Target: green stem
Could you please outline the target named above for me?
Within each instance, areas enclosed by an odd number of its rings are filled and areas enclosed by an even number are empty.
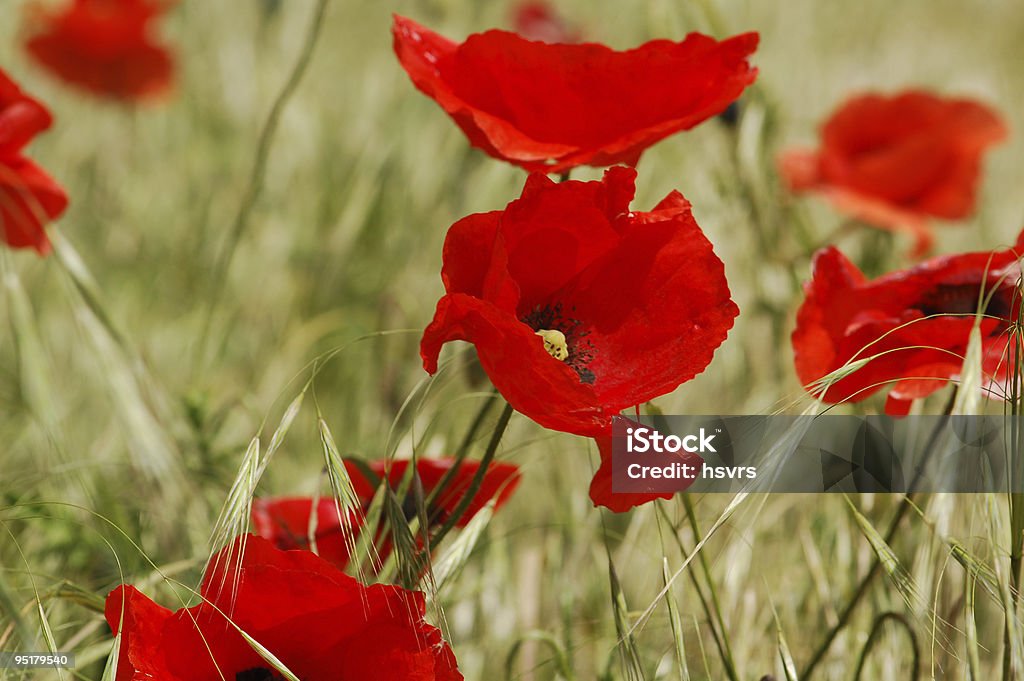
[[[836,637],[849,622],[854,611],[867,592],[869,586],[882,569],[882,561],[876,554],[868,572],[859,583],[846,606],[840,614],[837,622],[829,631],[798,678],[807,681],[823,659]],[[884,537],[885,544],[891,545],[905,516],[915,507],[918,494],[912,491],[904,496],[891,521]],[[954,389],[943,412],[942,418],[930,435],[924,451],[929,453],[934,450],[937,439],[940,435],[952,411],[956,396],[956,390]],[[915,488],[923,472],[923,463],[909,487],[910,491]]]
[[[732,661],[731,651],[728,647],[728,642],[723,643],[724,633],[724,625],[721,621],[720,615],[716,617],[694,570],[690,569],[686,571],[707,618],[713,639],[731,680],[736,680],[737,676]],[[690,554],[684,545],[675,528],[661,504],[656,504],[658,512],[668,525],[684,560],[689,560]],[[719,628],[723,629],[721,637],[719,633]],[[667,597],[671,598],[671,593]]]
[[[1019,332],[1015,328],[1010,334],[1017,334],[1017,342],[1013,344],[1013,371],[1010,388],[1011,430],[1011,449],[1009,478],[1010,490],[1008,501],[1010,520],[1010,603],[1005,614],[1002,667],[1002,678],[1006,681],[1015,677],[1018,671],[1014,667],[1014,642],[1012,638],[1015,627],[1011,621],[1017,614],[1020,597],[1022,558],[1024,558],[1024,495],[1021,491],[1021,455],[1020,438],[1022,434],[1018,425],[1018,420],[1021,413],[1021,387],[1022,361]]]
[[[721,632],[721,641],[720,652],[723,657],[727,673],[731,681],[739,681],[739,676],[737,672],[733,655],[726,630],[719,599],[715,588],[710,569],[703,551],[698,551],[698,560],[707,582],[716,619]],[[699,545],[703,538],[697,523],[695,511],[688,495],[683,493],[682,498],[684,507],[695,542]]]
[[[854,681],[859,681],[868,656],[880,636],[883,624],[889,619],[898,624],[907,632],[911,644],[912,656],[912,666],[910,672],[910,681],[916,681],[920,675],[920,647],[912,626],[905,616],[895,612],[886,612],[876,618],[858,661],[854,676]]]
[[[460,499],[456,507],[432,539],[431,545],[437,546],[464,515],[481,487],[488,468],[493,460],[505,431],[513,413],[513,408],[507,402],[499,417],[486,450],[481,460],[478,468],[465,493]]]
[[[542,631],[533,631],[525,634],[514,642],[506,658],[505,666],[506,678],[510,681],[514,678],[519,678],[514,675],[514,666],[517,658],[524,644],[529,641],[535,641],[543,643],[549,647],[554,655],[554,660],[562,677],[567,681],[576,681],[570,662],[568,654],[558,641],[552,634]]]
[[[495,391],[488,396],[475,415],[460,444],[455,453],[453,464],[445,473],[427,497],[424,504],[427,509],[433,508],[431,507],[450,485],[456,475],[468,453],[470,447],[476,438],[478,432],[492,409],[497,402],[497,392]]]

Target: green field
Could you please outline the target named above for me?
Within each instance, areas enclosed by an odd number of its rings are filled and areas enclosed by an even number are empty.
[[[418,342],[441,294],[441,248],[448,226],[467,214],[500,209],[519,195],[526,174],[472,149],[445,114],[412,86],[391,51],[391,13],[408,16],[454,38],[509,23],[509,3],[465,0],[330,1],[319,23],[314,0],[181,0],[161,27],[178,60],[177,88],[168,102],[134,107],[83,97],[30,63],[21,48],[23,1],[8,0],[0,11],[0,66],[53,110],[55,125],[31,146],[31,155],[68,189],[70,208],[49,232],[56,248],[50,257],[3,249],[0,262],[0,651],[66,649],[78,654],[78,669],[62,678],[100,679],[112,639],[102,615],[102,598],[123,580],[178,608],[176,582],[195,587],[216,541],[215,522],[254,453],[273,453],[257,495],[330,494],[319,422],[327,427],[342,455],[371,458],[452,455],[491,388],[468,345],[449,350],[435,379],[422,370]],[[592,507],[587,491],[599,458],[591,440],[545,430],[517,413],[497,454],[521,467],[524,482],[478,536],[449,535],[468,555],[430,597],[427,617],[446,631],[466,679],[786,679],[803,673],[833,627],[839,634],[809,678],[852,680],[878,618],[886,624],[865,661],[860,679],[1024,679],[1024,608],[1015,590],[1024,518],[1011,518],[1008,495],[885,495],[690,495],[616,514]],[[768,414],[801,412],[814,404],[796,379],[789,337],[813,250],[831,241],[845,220],[820,198],[788,196],[773,163],[783,148],[815,145],[818,124],[851,93],[917,86],[985,101],[1005,117],[1011,137],[986,155],[975,216],[936,227],[936,254],[1006,248],[1024,225],[1024,4],[1012,0],[794,1],[563,0],[558,10],[588,38],[622,50],[657,37],[760,31],[757,84],[747,92],[738,129],[714,119],[654,146],[638,163],[636,210],[648,210],[673,188],[682,191],[724,265],[741,316],[706,371],[654,404],[665,413]],[[908,238],[861,228],[842,231],[837,244],[873,274],[907,266]],[[847,619],[843,610],[879,558],[883,566]],[[947,388],[917,406],[920,413],[940,413],[953,391]],[[880,413],[885,399],[877,396],[841,409],[842,413]],[[279,425],[302,395],[300,408],[281,442]],[[227,508],[231,521],[244,521],[243,498]],[[483,428],[469,456],[481,456],[490,430]],[[48,678],[0,668],[0,679]],[[306,49],[311,59],[297,81],[293,70]],[[583,167],[572,178],[597,179],[602,170]],[[883,540],[895,515],[902,517],[888,544]]]

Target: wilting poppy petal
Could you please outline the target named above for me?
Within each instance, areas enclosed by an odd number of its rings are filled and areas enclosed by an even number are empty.
[[[63,189],[39,167],[30,160],[19,155],[6,158],[0,157],[0,223],[4,241],[13,248],[31,247],[41,254],[49,253],[50,243],[43,228],[45,224],[59,217],[67,207],[68,199]]]
[[[473,35],[460,45],[404,17],[394,17],[394,52],[416,87],[436,101],[451,116],[475,146],[493,156],[532,171],[561,172],[579,165],[605,166],[620,163],[634,165],[645,149],[667,136],[692,127],[724,110],[757,76],[747,60],[758,44],[757,33],[743,34],[720,42],[700,34],[690,34],[683,42],[656,40],[621,53],[599,44],[550,44],[530,41],[514,33],[496,30]]]
[[[612,417],[621,410],[670,392],[705,368],[739,313],[730,296],[723,266],[693,218],[687,200],[674,192],[648,213],[628,211],[636,173],[629,168],[609,168],[601,182],[553,182],[541,174],[530,175],[521,197],[498,215],[472,216],[455,224],[446,239],[443,273],[473,271],[472,276],[443,276],[447,290],[422,338],[421,352],[426,370],[434,374],[442,344],[459,339],[475,344],[482,367],[512,407],[548,428],[595,437],[605,433]],[[469,258],[471,265],[452,261]]]
[[[98,95],[125,100],[142,100],[163,97],[172,87],[174,66],[172,57],[168,49],[155,41],[151,35],[153,20],[166,10],[167,4],[144,0],[70,0],[69,4],[54,11],[40,5],[30,5],[30,35],[26,43],[27,52],[40,64],[68,83]]]
[[[618,513],[626,512],[634,507],[642,505],[658,499],[671,499],[674,495],[670,493],[612,493],[612,439],[609,435],[595,438],[599,450],[601,463],[591,482],[589,495],[594,505],[607,508],[613,512]]]
[[[150,678],[172,681],[244,681],[279,678],[276,672],[246,643],[238,628],[257,641],[301,679],[309,681],[372,677],[381,681],[457,681],[462,679],[450,648],[443,640],[439,630],[424,621],[425,602],[422,594],[387,585],[364,586],[309,551],[281,551],[262,538],[240,537],[214,557],[202,585],[202,604],[172,612],[160,607],[129,585],[118,587],[107,597],[106,616],[111,629],[122,636],[116,680]]]
[[[980,322],[986,395],[999,396],[1005,391],[1009,367],[1010,325],[1019,321],[1020,299],[1017,287],[1020,274],[1019,255],[1024,255],[1024,231],[1015,248],[1002,251],[969,253],[932,259],[917,266],[869,280],[839,251],[831,246],[815,254],[812,279],[805,285],[805,299],[797,314],[797,325],[792,337],[797,375],[809,390],[830,403],[862,400],[880,389],[888,391],[887,413],[906,413],[912,400],[934,393],[960,374],[976,313],[980,308],[985,316]],[[867,363],[827,386],[813,384],[855,361]]]
[[[926,92],[910,91],[891,96],[869,94],[856,97],[845,103],[823,126],[821,148],[816,151],[793,150],[781,156],[779,168],[793,191],[816,191],[831,199],[840,211],[883,229],[910,231],[915,238],[915,255],[925,252],[932,242],[927,227],[928,218],[963,219],[973,211],[983,151],[1005,138],[1008,132],[1001,118],[989,108],[971,100],[942,98]]]

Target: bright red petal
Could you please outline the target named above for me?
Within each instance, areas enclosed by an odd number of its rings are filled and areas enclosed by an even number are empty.
[[[746,58],[757,48],[758,36],[752,32],[720,42],[699,34],[691,34],[684,42],[654,41],[622,53],[597,44],[550,44],[529,41],[514,33],[494,30],[472,35],[460,46],[405,18],[394,17],[395,52],[415,85],[439,104],[465,132],[471,143],[489,154],[533,171],[560,172],[578,165],[634,164],[644,149],[670,134],[687,129],[724,110],[757,77]]]
[[[689,203],[679,193],[672,193],[653,212],[631,214],[621,240],[614,251],[592,264],[558,297],[581,319],[586,321],[586,342],[594,355],[587,368],[596,376],[592,386],[600,402],[615,412],[670,392],[705,369],[725,338],[739,311],[731,299],[722,264],[693,218]]]
[[[447,293],[464,293],[482,298],[489,261],[480,255],[494,251],[501,211],[495,211],[490,213],[474,214],[457,221],[449,230],[443,248],[443,260],[442,279]]]
[[[264,646],[300,678],[311,680],[340,678],[360,678],[361,669],[378,669],[372,677],[390,681],[404,678],[450,681],[460,680],[453,655],[437,629],[424,621],[425,605],[423,594],[383,585],[366,587],[308,551],[280,551],[260,537],[239,537],[215,557],[203,583],[202,592],[207,602],[172,614],[140,596],[121,628],[129,647],[122,650],[127,660],[123,679],[139,679],[144,672],[168,681],[218,681],[269,667],[236,630],[240,629]],[[108,620],[115,627],[122,593],[134,594],[130,587],[122,587],[108,599]],[[131,658],[133,650],[147,656],[142,663]]]
[[[658,499],[671,499],[674,495],[670,493],[612,493],[612,440],[609,435],[595,438],[600,454],[601,463],[591,482],[589,495],[595,507],[604,507],[616,513],[621,513]]]
[[[861,400],[882,388],[890,391],[891,401],[886,410],[897,414],[909,408],[909,402],[932,393],[959,374],[979,306],[987,316],[980,321],[987,389],[994,391],[1006,378],[1009,323],[1020,316],[1015,285],[1020,275],[1016,251],[979,252],[935,258],[910,269],[896,272],[868,281],[837,249],[827,248],[815,255],[813,277],[805,288],[806,298],[797,315],[797,325],[792,337],[798,377],[807,386],[853,361],[871,359],[856,371],[834,382],[823,396],[826,401]],[[984,306],[980,297],[985,292]]]
[[[158,605],[132,586],[122,585],[108,595],[105,606],[105,618],[115,636],[120,631],[122,636],[119,651],[116,681],[130,681],[143,678],[150,678],[174,681],[177,677],[172,677],[164,662],[164,651],[161,645],[162,629],[172,616],[172,612]]]
[[[488,281],[488,299],[496,303],[500,297],[490,292],[511,286],[505,281],[510,278],[519,294],[517,314],[523,316],[550,300],[552,295],[573,280],[585,269],[617,247],[621,239],[619,219],[629,213],[629,204],[633,197],[636,172],[629,168],[615,167],[607,170],[602,181],[555,183],[540,174],[530,175],[520,198],[509,204],[500,221],[500,253],[493,259]]]

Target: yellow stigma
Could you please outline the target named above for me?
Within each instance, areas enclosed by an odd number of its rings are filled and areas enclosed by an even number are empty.
[[[566,360],[569,354],[565,336],[562,332],[555,330],[542,329],[534,333],[543,339],[544,348],[551,356],[560,361]]]

